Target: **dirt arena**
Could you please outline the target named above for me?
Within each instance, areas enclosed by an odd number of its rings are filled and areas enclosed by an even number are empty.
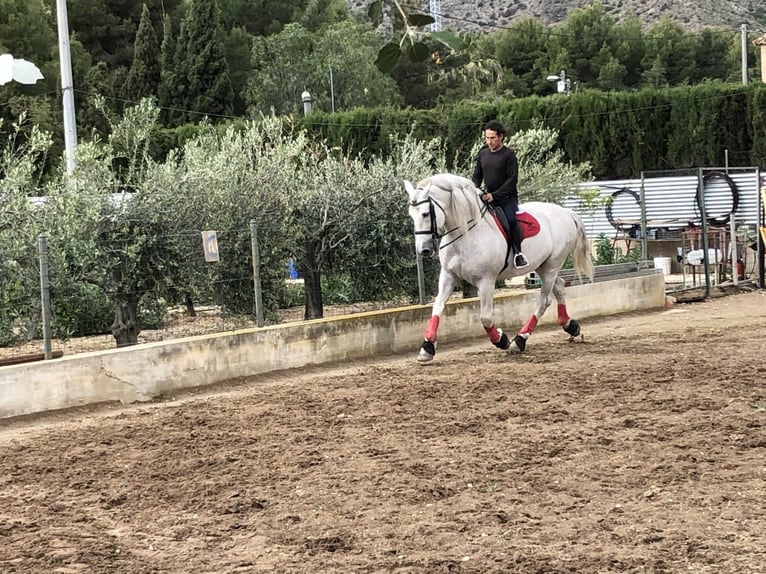
[[[582,321],[586,342],[570,344],[560,328],[541,327],[523,356],[508,357],[480,337],[467,347],[443,345],[431,366],[416,365],[416,340],[411,354],[367,362],[264,376],[140,405],[112,406],[0,422],[0,573],[427,573],[766,573],[766,292],[750,292],[655,312]]]

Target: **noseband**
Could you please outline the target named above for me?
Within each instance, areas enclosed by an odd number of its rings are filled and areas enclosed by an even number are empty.
[[[446,213],[443,207],[437,203],[430,197],[429,197],[417,202],[411,202],[411,205],[416,207],[425,203],[429,203],[430,230],[426,231],[414,231],[415,235],[430,235],[435,240],[439,239],[448,233],[439,234],[438,231],[434,206],[435,205],[439,208],[446,217]]]

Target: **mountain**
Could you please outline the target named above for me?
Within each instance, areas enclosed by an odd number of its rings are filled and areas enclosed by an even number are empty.
[[[647,27],[657,22],[666,15],[686,29],[697,30],[707,27],[739,28],[744,23],[751,29],[761,34],[766,27],[766,3],[762,0],[602,0],[602,6],[617,22],[629,15],[635,15]],[[479,31],[492,32],[506,26],[514,20],[527,16],[537,17],[547,25],[554,25],[565,21],[569,12],[578,8],[590,6],[593,2],[589,0],[476,0],[469,2],[457,0],[434,0],[440,3],[443,27],[461,31]],[[352,10],[366,10],[372,0],[348,0]],[[421,0],[423,11],[428,12],[431,1]]]

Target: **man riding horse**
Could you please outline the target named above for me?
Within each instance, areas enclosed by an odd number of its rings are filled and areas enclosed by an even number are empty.
[[[517,186],[518,178],[518,162],[515,152],[504,144],[505,130],[500,122],[493,120],[487,123],[484,128],[484,136],[486,144],[478,153],[472,180],[478,189],[484,181],[486,192],[481,196],[484,201],[501,208],[505,214],[509,225],[511,246],[515,254],[513,261],[517,269],[526,267],[530,264],[521,250],[522,232],[516,218],[519,203]]]

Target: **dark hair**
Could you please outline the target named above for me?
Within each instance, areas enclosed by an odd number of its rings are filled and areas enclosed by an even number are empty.
[[[495,120],[490,120],[484,125],[484,130],[491,130],[496,132],[500,136],[504,136],[506,133],[505,129],[499,121]]]

